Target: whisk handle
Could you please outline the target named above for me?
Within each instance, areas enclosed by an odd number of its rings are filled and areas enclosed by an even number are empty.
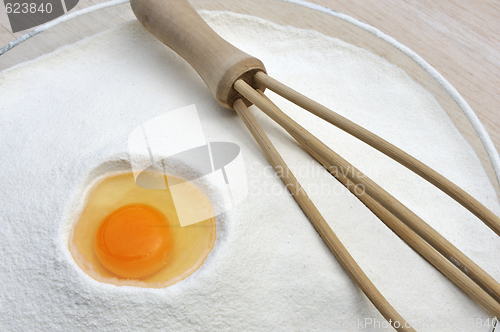
[[[263,89],[252,79],[256,71],[266,71],[263,63],[258,59],[249,55],[227,42],[211,29],[205,21],[201,18],[193,7],[186,0],[131,0],[130,3],[133,11],[139,21],[150,33],[177,53],[189,63],[203,79],[216,99],[222,106],[232,109],[234,101],[242,96],[233,87],[234,82],[241,78],[255,88]]]

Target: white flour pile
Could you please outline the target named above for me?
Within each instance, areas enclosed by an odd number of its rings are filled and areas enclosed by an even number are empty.
[[[235,113],[218,106],[199,76],[179,57],[148,34],[136,21],[0,73],[1,210],[0,255],[0,331],[378,331],[385,321],[348,276],[271,170],[261,151]],[[219,220],[219,226],[225,228],[204,265],[187,279],[165,289],[121,287],[96,282],[77,267],[68,250],[68,235],[80,208],[86,186],[108,170],[125,170],[128,134],[140,124],[164,112],[193,104],[197,106],[208,141],[231,141],[241,146],[249,180],[249,195],[241,205]],[[499,215],[500,208],[494,191],[472,149],[460,135],[434,98],[399,69],[377,56],[319,33],[278,26],[256,18],[221,12],[205,12],[204,17],[226,39],[265,62],[269,74],[389,140],[451,179]],[[490,331],[491,316],[407,246],[329,175],[265,116],[254,112],[332,227],[365,272],[394,307],[420,331]],[[284,110],[417,213],[499,281],[500,239],[466,210],[426,182],[359,141],[268,93]]]

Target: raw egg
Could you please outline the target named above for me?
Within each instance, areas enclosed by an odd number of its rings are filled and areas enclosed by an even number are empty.
[[[211,203],[202,191],[192,184],[178,178],[164,175],[166,183],[180,183],[175,192],[175,205],[170,189],[145,189],[137,185],[132,172],[124,172],[105,176],[89,190],[85,206],[75,225],[69,247],[72,255],[79,267],[90,276],[98,281],[119,285],[160,288],[166,287],[186,278],[199,268],[213,248],[216,236],[216,222]],[[181,228],[178,215],[196,214],[196,211],[204,211],[198,215],[209,215],[209,218]]]

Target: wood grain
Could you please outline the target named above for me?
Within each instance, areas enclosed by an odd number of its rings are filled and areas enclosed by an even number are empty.
[[[458,91],[465,99],[476,113],[492,138],[498,151],[500,151],[500,34],[500,2],[493,0],[480,1],[446,0],[437,1],[427,0],[405,0],[401,1],[385,0],[310,0],[313,2],[349,15],[375,27],[412,49],[438,70]]]
[[[500,34],[500,2],[495,0],[476,1],[454,0],[444,0],[438,1],[422,0],[310,0],[309,1],[349,15],[375,27],[412,49],[438,70],[454,86],[470,105],[478,116],[496,145],[497,150],[500,151]],[[0,46],[4,45],[27,32],[11,33],[4,7],[0,7]],[[105,1],[99,0],[81,0],[72,12]]]

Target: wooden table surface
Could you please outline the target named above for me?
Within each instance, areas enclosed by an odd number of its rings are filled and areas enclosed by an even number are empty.
[[[463,0],[335,0],[309,0],[309,1],[349,15],[375,27],[412,49],[438,70],[462,95],[479,117],[495,144],[496,148],[500,150],[500,1],[496,0],[469,1]],[[12,34],[4,7],[0,7],[0,47],[29,31]],[[101,0],[81,0],[72,12],[105,1]]]

